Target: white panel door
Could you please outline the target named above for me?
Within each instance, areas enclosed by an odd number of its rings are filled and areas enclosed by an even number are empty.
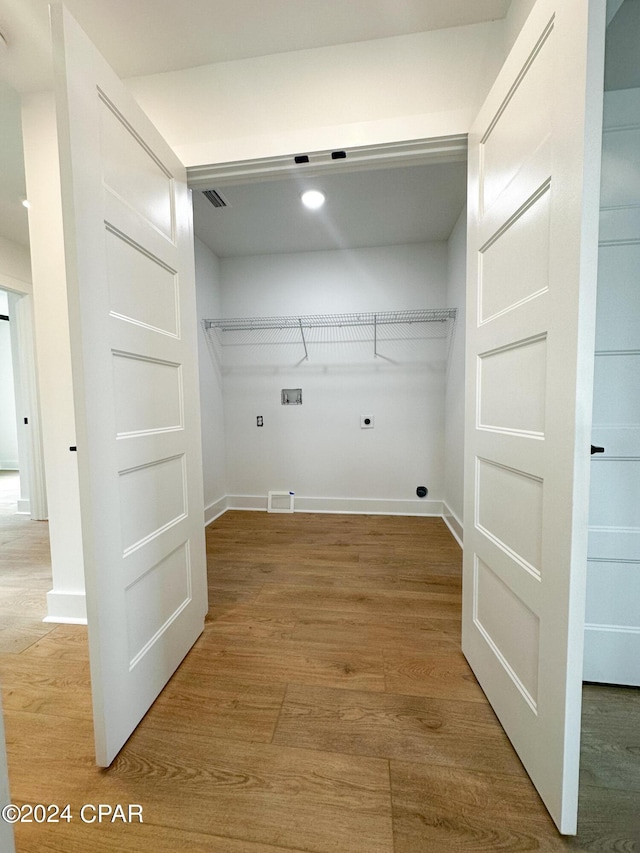
[[[64,7],[52,8],[67,274],[68,278],[91,669],[97,762],[108,766],[203,629],[207,604],[197,362],[195,296],[191,208],[185,170]]]
[[[593,455],[591,479],[589,553],[586,606],[584,680],[640,686],[640,291],[637,284],[640,277],[640,89],[605,92],[601,212],[594,390],[593,444],[605,447],[605,454]]]
[[[599,174],[605,3],[580,0],[538,0],[473,126],[469,141],[469,186],[466,433],[465,438],[465,530],[463,608],[463,651],[561,833],[576,832],[588,503],[589,457],[595,312]]]

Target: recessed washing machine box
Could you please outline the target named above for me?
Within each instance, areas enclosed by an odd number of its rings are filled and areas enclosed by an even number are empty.
[[[281,401],[282,405],[302,405],[302,392],[301,388],[295,388],[293,389],[282,389],[281,394]]]

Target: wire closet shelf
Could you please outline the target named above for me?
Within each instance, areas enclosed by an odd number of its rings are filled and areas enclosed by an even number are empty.
[[[207,319],[203,321],[205,329],[215,329],[221,333],[244,332],[263,332],[269,330],[279,331],[289,329],[299,331],[306,358],[308,358],[308,334],[312,329],[327,328],[349,329],[368,326],[372,328],[373,354],[377,357],[378,327],[403,324],[425,324],[438,323],[443,325],[441,337],[448,337],[452,330],[456,315],[456,309],[419,309],[396,311],[265,317]],[[224,346],[224,333],[220,340]]]

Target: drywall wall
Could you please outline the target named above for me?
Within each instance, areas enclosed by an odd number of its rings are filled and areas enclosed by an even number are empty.
[[[605,56],[605,90],[631,89],[640,87],[640,65],[638,61],[638,47],[640,36],[640,2],[636,0],[625,0],[611,22],[607,29]]]
[[[20,293],[31,293],[31,279],[30,256],[28,247],[24,245],[0,236],[0,287]]]
[[[297,509],[437,513],[442,509],[446,342],[441,338],[424,339],[425,327],[404,326],[379,331],[378,358],[374,358],[372,330],[344,329],[318,330],[308,336],[308,361],[298,332],[287,330],[274,336],[237,333],[234,346],[224,346],[224,386],[227,457],[227,489],[231,506],[264,508],[268,490],[294,490]],[[227,258],[221,259],[223,317],[236,317],[361,312],[443,307],[446,296],[446,246],[445,242],[352,250]],[[282,388],[302,388],[302,406],[282,406]],[[414,493],[418,484],[429,487],[429,497],[421,502]],[[360,415],[373,416],[374,429],[360,429]],[[265,419],[262,428],[256,425],[258,415]],[[430,334],[441,334],[441,329],[430,327]]]
[[[371,41],[272,55],[126,80],[135,97],[186,165],[199,165],[300,152],[466,133],[502,63],[504,52],[504,20]]]
[[[461,541],[463,532],[464,441],[465,367],[465,312],[466,288],[466,206],[461,213],[447,244],[447,307],[458,309],[456,323],[448,354],[445,411],[445,446],[444,515],[453,532]]]
[[[206,245],[196,237],[195,242],[195,263],[197,314],[200,327],[198,333],[198,349],[200,389],[205,519],[207,524],[226,508],[226,481],[222,375],[220,365],[211,349],[211,340],[203,328],[202,320],[221,317],[221,292],[219,260]]]
[[[63,234],[55,108],[51,94],[24,96],[22,117],[27,193],[32,204],[29,217],[32,262],[34,319],[49,519],[53,588],[48,594],[48,620],[53,621],[81,621],[86,619],[77,454],[69,451],[76,442]]]
[[[19,469],[18,452],[13,365],[10,322],[5,320],[0,320],[0,469]],[[7,293],[0,290],[0,315],[8,316],[9,312]]]
[[[18,462],[20,470],[18,504],[18,512],[30,513],[35,520],[43,520],[47,518],[46,496],[43,463],[33,336],[33,320],[30,252],[27,246],[0,236],[0,286],[8,293],[8,313],[11,318],[11,340],[16,409],[18,413],[17,424]],[[23,417],[28,417],[28,426],[23,423]]]

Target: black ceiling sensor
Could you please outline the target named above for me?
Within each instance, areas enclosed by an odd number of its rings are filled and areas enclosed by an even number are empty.
[[[297,155],[293,158],[296,164],[301,164],[308,163],[309,161],[309,156],[307,155]]]
[[[335,160],[340,159],[346,159],[347,156],[346,151],[342,150],[343,151],[333,151],[331,154],[331,159]]]

